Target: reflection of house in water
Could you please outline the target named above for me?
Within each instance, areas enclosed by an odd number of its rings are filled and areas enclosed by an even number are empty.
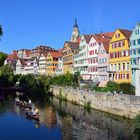
[[[53,109],[52,106],[50,106],[46,108],[45,112],[46,114],[45,123],[47,127],[51,127],[55,126],[57,122],[56,119],[56,113]]]
[[[65,140],[72,140],[72,134],[71,136],[72,132],[72,117],[71,116],[68,116],[61,118],[62,125],[61,123],[62,127],[61,125],[62,135],[62,139]]]

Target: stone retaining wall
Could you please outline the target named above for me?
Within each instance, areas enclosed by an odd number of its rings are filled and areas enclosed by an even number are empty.
[[[116,94],[108,93],[94,93],[91,91],[87,91],[76,89],[74,89],[70,87],[65,88],[67,87],[52,86],[51,90],[53,91],[53,95],[59,98],[62,98],[77,104],[82,105],[90,105],[91,107],[92,108],[110,113],[117,115],[122,116],[133,119],[136,115],[140,113],[140,97],[135,96],[131,95]]]

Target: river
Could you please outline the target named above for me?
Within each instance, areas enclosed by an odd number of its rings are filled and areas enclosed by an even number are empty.
[[[39,109],[39,121],[32,120],[26,117],[24,109],[19,107],[20,106],[15,105],[14,100],[17,94],[13,93],[8,94],[1,91],[0,96],[4,97],[4,102],[0,102],[0,140],[139,140],[140,136],[133,133],[132,120],[130,120],[120,117],[92,109],[84,109],[83,107],[77,106],[73,104],[59,100],[55,98],[41,97],[27,97],[32,99],[32,101],[35,107]]]

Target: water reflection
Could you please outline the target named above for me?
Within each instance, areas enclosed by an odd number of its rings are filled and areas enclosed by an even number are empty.
[[[132,122],[133,121],[124,119],[121,117],[119,117],[105,113],[96,110],[92,110],[89,112],[83,108],[72,104],[67,102],[62,102],[62,101],[55,98],[50,98],[42,96],[43,97],[28,96],[28,98],[32,99],[32,101],[37,108],[39,108],[39,116],[40,114],[39,120],[41,121],[30,120],[26,117],[24,109],[20,108],[20,107],[15,105],[13,101],[16,96],[12,94],[12,96],[6,94],[6,96],[4,96],[6,102],[5,102],[1,104],[0,102],[0,114],[2,114],[8,111],[9,110],[13,113],[14,113],[23,118],[23,120],[28,119],[29,122],[31,122],[35,129],[38,128],[40,129],[36,134],[40,131],[45,135],[50,135],[50,131],[53,133],[49,139],[60,140],[58,139],[65,140],[138,140],[138,136],[134,135],[133,131],[132,130]],[[31,139],[35,140],[34,137],[35,133],[32,134],[33,138]],[[48,133],[45,132],[44,129],[48,130]],[[26,96],[23,98],[26,98],[27,94]],[[56,131],[55,129],[57,129],[57,133]],[[17,125],[19,124],[14,124]]]

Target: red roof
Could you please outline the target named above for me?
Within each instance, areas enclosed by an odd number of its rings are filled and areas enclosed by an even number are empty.
[[[16,59],[18,59],[17,53],[15,52],[13,53],[8,55],[7,60]]]
[[[132,32],[131,30],[121,29],[117,29],[128,39],[129,39]]]
[[[49,52],[53,58],[57,58],[61,55],[60,54],[59,52]]]

